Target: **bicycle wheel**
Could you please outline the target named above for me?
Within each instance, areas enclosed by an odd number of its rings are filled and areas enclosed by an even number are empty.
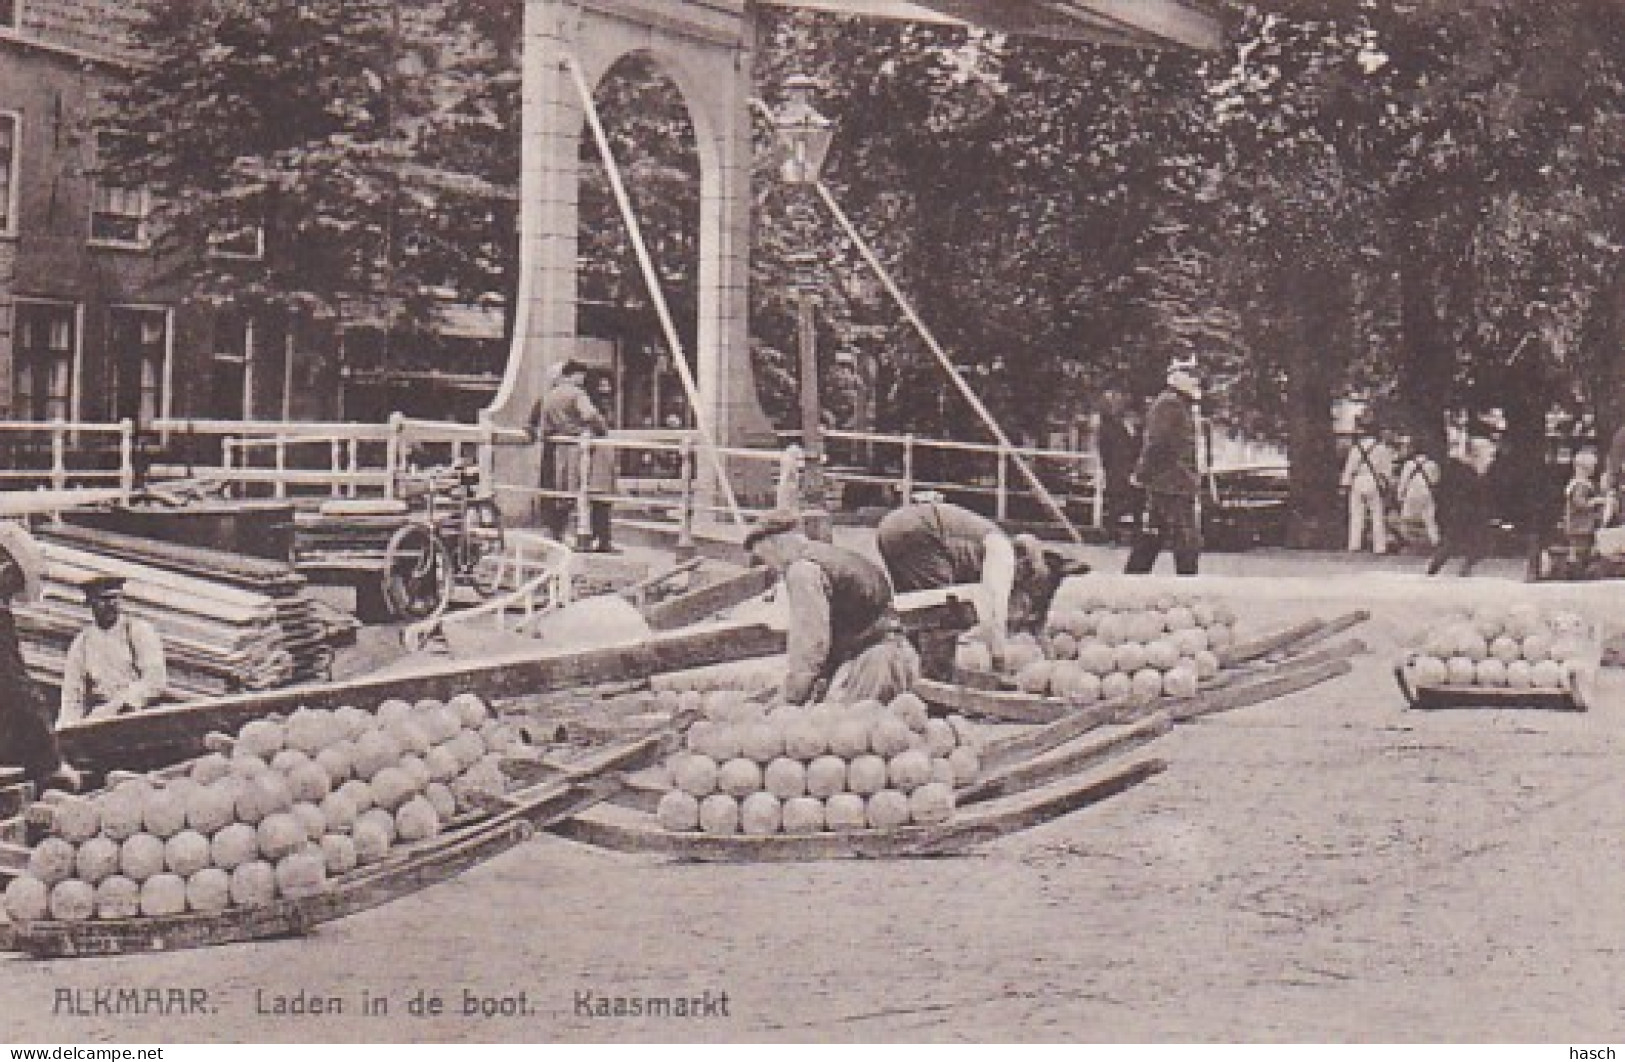
[[[397,530],[388,543],[382,580],[383,594],[392,615],[397,618],[421,619],[443,610],[449,602],[452,583],[452,566],[446,548],[433,529],[423,523],[409,523]]]
[[[466,548],[470,556],[468,569],[471,585],[483,597],[492,597],[501,589],[507,568],[505,563],[506,543],[501,513],[494,500],[480,499],[470,505],[465,526]]]

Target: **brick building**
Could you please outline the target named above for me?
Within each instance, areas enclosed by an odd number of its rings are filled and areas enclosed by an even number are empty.
[[[0,410],[14,420],[150,418],[173,407],[178,322],[173,292],[165,292],[147,244],[145,193],[97,173],[94,122],[97,91],[133,60],[122,35],[129,14],[117,0],[0,0]]]

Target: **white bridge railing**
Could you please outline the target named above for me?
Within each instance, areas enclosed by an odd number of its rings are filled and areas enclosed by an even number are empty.
[[[422,420],[395,414],[382,423],[249,421],[171,418],[154,421],[147,430],[164,444],[145,474],[152,482],[200,478],[224,485],[229,493],[284,499],[399,497],[410,490],[413,468],[458,462],[478,467],[484,485],[511,496],[575,501],[580,533],[586,534],[590,500],[637,508],[673,520],[684,544],[691,544],[697,523],[728,523],[733,515],[706,486],[698,433],[685,430],[623,430],[606,437],[559,438],[550,441],[575,446],[582,467],[577,490],[543,489],[539,476],[528,483],[496,483],[497,448],[539,446],[529,431],[498,426],[487,417],[474,424]],[[1104,515],[1103,478],[1094,452],[1004,446],[879,433],[832,430],[824,433],[826,482],[874,485],[890,503],[904,502],[919,490],[986,496],[996,519],[1009,519],[1013,501],[1028,495],[1010,474],[1019,455],[1064,485],[1058,493],[1082,501],[1090,523],[1100,526]],[[127,497],[136,484],[140,437],[132,423],[50,422],[0,422],[0,448],[9,447],[13,458],[0,472],[0,489],[113,485]],[[786,449],[717,448],[728,466],[774,486],[771,505],[795,508],[803,503],[804,454],[793,444]],[[613,455],[616,476],[611,490],[593,490],[592,470],[606,449]]]
[[[72,487],[94,487],[119,489],[126,498],[135,486],[135,425],[130,419],[115,422],[45,421],[0,421],[0,490],[47,488],[62,490]]]

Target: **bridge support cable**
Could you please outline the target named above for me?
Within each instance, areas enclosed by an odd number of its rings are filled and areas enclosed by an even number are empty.
[[[699,391],[647,245],[638,218],[588,83],[579,63],[572,56],[566,60],[581,100],[585,115],[626,227],[650,297],[688,398],[703,449],[713,467],[718,483],[734,521],[742,530],[747,524],[730,481],[706,407],[700,400]]]
[[[880,280],[918,334],[932,352],[963,398],[968,402],[1049,511],[1058,519],[1074,543],[1083,544],[1083,538],[1058,501],[1041,481],[1026,459],[1018,453],[1011,440],[959,370],[881,261],[870,243],[860,232],[824,182],[820,180],[815,185],[820,197],[845,234]]]

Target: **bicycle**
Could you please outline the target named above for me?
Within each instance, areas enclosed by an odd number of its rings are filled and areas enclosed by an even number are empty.
[[[422,509],[394,532],[386,546],[384,588],[393,614],[418,620],[446,611],[455,585],[469,585],[481,598],[489,598],[501,588],[505,571],[506,539],[501,512],[491,491],[484,489],[479,469],[465,464],[455,464],[447,468],[430,470],[423,476]]]

